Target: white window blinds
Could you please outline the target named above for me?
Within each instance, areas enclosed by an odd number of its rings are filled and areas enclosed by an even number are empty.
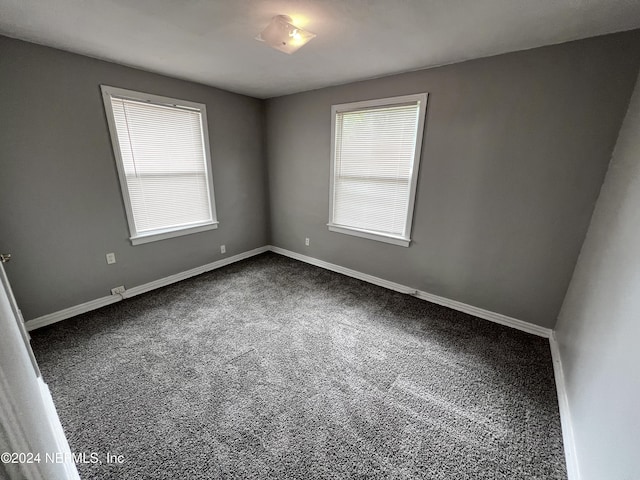
[[[386,105],[367,107],[366,103],[359,108],[335,109],[335,124],[332,217],[329,224],[408,240],[410,227],[409,216],[415,192],[413,178],[417,170],[416,159],[418,137],[422,138],[420,100]]]
[[[210,224],[216,221],[213,206],[206,147],[203,130],[203,119],[201,109],[161,104],[109,95],[109,103],[116,132],[121,175],[124,179],[123,192],[129,204],[129,222],[133,233],[131,238]]]

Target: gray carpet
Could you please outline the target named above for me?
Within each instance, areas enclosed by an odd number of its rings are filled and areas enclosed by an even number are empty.
[[[401,479],[566,479],[560,423],[549,348],[546,340],[277,255],[269,253],[32,332],[34,350],[52,394],[73,451],[123,454],[125,464],[79,464],[82,479],[251,479],[378,478]]]

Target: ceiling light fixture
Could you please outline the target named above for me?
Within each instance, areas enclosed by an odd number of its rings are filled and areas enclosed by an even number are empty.
[[[292,21],[291,17],[284,15],[278,15],[272,18],[269,24],[255,39],[265,43],[275,49],[288,54],[292,54],[316,36],[315,34],[297,27],[291,23]]]

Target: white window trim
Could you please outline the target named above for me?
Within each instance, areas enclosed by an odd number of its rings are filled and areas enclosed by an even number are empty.
[[[207,115],[205,104],[129,90],[105,85],[101,85],[102,95],[114,154],[130,233],[130,240],[133,245],[137,245],[200,232],[218,228],[213,181],[211,169],[211,162]],[[150,103],[197,110],[201,113],[203,138],[205,154],[205,166],[209,190],[209,199],[213,221],[191,225],[139,233],[136,229],[121,151],[118,139],[115,121],[111,103],[111,97],[122,98]]]
[[[405,247],[409,247],[414,210],[418,176],[424,132],[428,93],[416,94],[364,101],[333,105],[331,111],[331,154],[330,187],[329,218],[328,229],[331,231],[392,244]],[[336,113],[375,107],[388,106],[419,102],[418,123],[417,128],[413,167],[412,166],[409,199],[407,218],[404,231],[406,235],[400,236],[355,228],[347,225],[335,224],[333,220],[334,214],[336,147],[335,143],[336,137]]]

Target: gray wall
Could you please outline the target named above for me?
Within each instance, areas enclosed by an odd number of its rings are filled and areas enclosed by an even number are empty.
[[[219,244],[226,244],[228,256],[267,244],[273,244],[433,293],[545,326],[554,325],[631,92],[640,59],[640,33],[628,32],[272,99],[267,102],[7,38],[0,37],[0,203],[0,250],[15,255],[7,270],[27,320],[109,294],[110,288],[123,284],[128,288],[219,259]],[[216,200],[220,225],[217,230],[131,247],[99,86],[105,84],[206,103],[208,107]],[[426,91],[430,94],[411,248],[404,248],[327,231],[331,104]],[[107,266],[103,254],[114,251],[119,263]],[[311,246],[304,247],[304,237],[311,237]]]
[[[268,244],[268,219],[262,101],[197,84],[186,82],[11,39],[0,37],[0,219],[0,250],[12,253],[14,258],[6,268],[26,320],[110,294],[110,288],[119,285],[131,287],[220,259],[219,244],[226,244],[228,256]],[[130,245],[128,228],[100,91],[100,84],[104,84],[205,103],[208,115],[216,205],[220,227],[216,230],[135,246]],[[106,252],[116,252],[116,265],[106,265]]]
[[[271,99],[266,103],[267,147],[271,212],[271,240],[275,245],[419,289],[547,327],[554,327],[634,84],[640,58],[640,34],[636,31],[537,49]],[[405,248],[332,232],[327,230],[329,191],[331,104],[429,91],[429,102],[411,245]],[[311,237],[311,246],[304,247],[304,237]]]
[[[557,335],[563,366],[580,472],[582,480],[617,479],[640,479],[640,458],[638,454],[638,435],[640,431],[640,351],[638,344],[640,332],[640,81],[630,105],[583,247],[558,320]]]

